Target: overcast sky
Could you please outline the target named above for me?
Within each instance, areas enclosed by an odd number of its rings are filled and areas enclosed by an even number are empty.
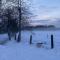
[[[54,20],[55,18],[55,21],[57,17],[59,20],[60,16],[60,0],[27,0],[28,1],[30,1],[31,5],[31,9],[34,14],[38,16],[35,16],[34,19],[35,21],[36,19],[39,20],[46,20],[47,19],[52,20],[50,19]],[[26,3],[30,4],[28,2]],[[6,0],[2,0],[4,1]],[[25,0],[23,0],[25,1],[27,1]],[[9,1],[10,1],[11,0],[9,0]]]
[[[25,1],[27,2],[28,5],[30,3],[28,2],[27,1],[31,1],[30,2],[31,5],[30,10],[34,13],[32,14],[37,15],[33,18],[31,19],[34,20],[35,21],[36,20],[40,20],[44,22],[39,22],[41,23],[37,22],[34,23],[35,25],[39,23],[39,24],[53,24],[57,26],[60,25],[60,0],[28,0],[26,1],[26,0],[23,1]],[[4,0],[4,1],[5,1],[6,0]],[[46,21],[44,21],[44,20],[45,20]],[[48,20],[48,21],[47,22],[47,20]]]
[[[40,20],[41,19],[49,19],[56,18],[60,18],[60,0],[31,0],[31,2],[33,9],[34,14],[38,15],[36,18]]]
[[[34,14],[38,16],[36,16],[32,19],[37,20],[49,20],[50,21],[49,25],[51,23],[55,23],[55,26],[57,23],[59,26],[60,22],[59,25],[58,23],[60,19],[60,0],[30,0],[31,2],[32,9],[31,7],[31,9]]]

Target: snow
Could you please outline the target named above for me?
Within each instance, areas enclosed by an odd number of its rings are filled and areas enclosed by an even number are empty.
[[[7,36],[9,35],[5,34],[0,34],[0,41],[8,39]]]
[[[21,34],[21,41],[22,42],[18,43],[12,38],[12,40],[7,42],[5,45],[0,45],[0,60],[60,60],[60,31],[22,31]],[[54,38],[54,48],[52,49],[51,50],[50,43],[51,34],[53,34]],[[0,40],[4,40],[7,39],[8,41],[8,37],[7,34],[1,34],[0,36]],[[36,43],[38,43],[39,42],[45,42],[45,45],[44,43],[43,47],[38,48],[36,45]],[[33,41],[33,43],[31,46],[29,43],[30,36],[32,33],[33,39],[32,37]]]

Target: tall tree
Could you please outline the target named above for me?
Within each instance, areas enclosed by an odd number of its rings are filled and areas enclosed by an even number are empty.
[[[21,41],[21,28],[22,28],[30,23],[28,22],[29,16],[30,14],[26,4],[27,3],[23,1],[25,0],[18,0],[18,4],[19,16],[19,30],[18,41],[17,39],[18,42]]]
[[[14,33],[12,34],[16,33],[17,29],[18,29],[17,18],[15,13],[17,12],[13,10],[16,10],[14,9],[6,8],[8,9],[4,10],[3,16],[3,20],[4,24],[6,27],[5,29],[7,30],[9,38],[10,41],[11,39],[10,35],[11,37],[11,33]]]
[[[30,12],[28,7],[29,6],[25,4],[27,3],[22,0],[9,0],[7,1],[6,2],[6,3],[2,5],[3,13],[2,11],[3,16],[2,14],[3,18],[4,24],[6,24],[5,27],[7,24],[8,21],[8,23],[9,24],[8,20],[9,21],[12,21],[10,20],[14,21],[14,19],[16,23],[17,21],[19,31],[18,40],[17,39],[18,43],[21,39],[21,27],[23,27],[29,24],[28,18],[29,20]],[[14,3],[14,1],[15,1],[15,2]],[[5,23],[5,22],[6,22],[7,23]],[[13,22],[11,22],[11,23],[12,23]],[[11,25],[12,24],[10,24],[10,25]]]

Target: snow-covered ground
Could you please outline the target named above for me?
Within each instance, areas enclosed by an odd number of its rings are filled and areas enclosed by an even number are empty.
[[[0,45],[0,60],[60,60],[60,31],[22,31],[21,36],[21,41],[22,42],[18,43],[12,38],[12,40],[7,42],[6,44],[2,45]],[[51,35],[52,33],[54,37],[54,49],[51,49],[50,43]],[[0,40],[6,40],[7,39],[8,41],[8,37],[7,34],[4,34],[0,35]],[[35,44],[40,42],[44,42],[46,43],[42,46],[44,47],[39,48],[36,46],[37,45]],[[30,35],[32,34],[33,38],[32,37],[33,42],[32,40],[33,44],[31,46],[29,43]]]

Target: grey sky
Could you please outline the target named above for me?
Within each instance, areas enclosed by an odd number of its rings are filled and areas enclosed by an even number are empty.
[[[38,16],[36,16],[31,20],[42,20],[42,24],[53,24],[57,26],[60,25],[60,0],[30,0],[31,2],[32,9],[31,7],[31,9],[34,14]],[[41,21],[40,23],[38,22],[33,23],[36,24],[41,24]],[[50,22],[45,21],[44,23],[44,20],[48,20]]]

